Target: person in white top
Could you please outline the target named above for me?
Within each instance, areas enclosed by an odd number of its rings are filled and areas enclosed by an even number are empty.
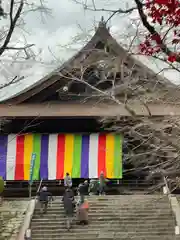
[[[66,173],[66,175],[64,179],[64,186],[67,187],[71,188],[72,186],[72,180],[69,173]]]

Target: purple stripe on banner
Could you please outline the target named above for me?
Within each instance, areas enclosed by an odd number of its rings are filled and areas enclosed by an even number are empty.
[[[7,152],[8,136],[6,135],[0,135],[0,176],[4,178],[3,179],[7,180],[6,179],[6,164]]]
[[[40,157],[41,155],[40,162],[40,178],[43,179],[48,179],[48,151],[49,139],[49,135],[42,135],[41,138],[41,153]]]
[[[82,147],[81,162],[81,178],[88,178],[89,176],[89,136],[87,135],[83,135],[82,138]]]

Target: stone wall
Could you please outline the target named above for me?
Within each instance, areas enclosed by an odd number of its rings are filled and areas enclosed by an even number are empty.
[[[15,240],[16,237],[20,227],[24,220],[25,213],[27,209],[29,201],[27,200],[21,200],[15,201],[17,200],[14,200],[10,201],[4,201],[2,205],[0,207],[0,240]]]

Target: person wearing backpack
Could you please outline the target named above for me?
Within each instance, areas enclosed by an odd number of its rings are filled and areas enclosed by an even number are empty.
[[[52,193],[51,193],[48,191],[46,186],[44,186],[37,194],[39,197],[40,206],[40,210],[41,214],[44,213],[48,212],[47,211],[49,200],[49,196],[53,201]]]

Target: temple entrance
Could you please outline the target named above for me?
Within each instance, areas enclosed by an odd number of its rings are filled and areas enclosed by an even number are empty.
[[[36,118],[28,119],[17,119],[11,120],[6,125],[3,132],[5,134],[10,133],[16,136],[16,141],[16,146],[11,147],[16,149],[16,155],[17,153],[17,146],[20,155],[24,154],[24,159],[23,161],[27,162],[31,157],[32,151],[28,150],[34,145],[33,141],[30,145],[27,144],[36,133],[40,136],[41,140],[40,141],[42,145],[42,137],[46,135],[48,137],[49,145],[53,141],[52,145],[54,144],[53,148],[48,151],[55,151],[55,146],[59,143],[52,140],[56,135],[61,136],[70,134],[78,137],[79,138],[74,152],[79,150],[83,152],[82,146],[83,148],[83,137],[85,136],[90,139],[93,133],[96,143],[96,145],[100,144],[98,141],[101,141],[101,148],[105,147],[104,137],[107,132],[103,127],[103,125],[95,118],[57,118],[59,119],[46,118],[34,119]],[[27,175],[26,165],[17,164],[17,160],[16,156],[10,156],[6,158],[11,160],[16,158],[16,161],[14,162],[16,169],[14,174],[8,173],[6,171],[6,188],[5,195],[7,196],[11,195],[28,196],[29,193],[28,188],[28,181],[23,178],[20,173],[24,172],[23,175]],[[59,172],[56,176],[56,180],[49,180],[55,176],[53,172],[54,166],[56,166],[56,175],[57,173],[57,161],[52,159],[51,158],[51,154],[45,153],[50,156],[43,155],[44,157],[39,161],[46,161],[43,159],[47,157],[48,166],[46,171],[44,169],[44,165],[40,169],[40,173],[39,179],[47,179],[43,181],[51,190],[56,195],[62,194],[63,188],[63,181],[59,181],[64,174]],[[86,176],[87,170],[82,174],[82,166],[81,169],[76,168],[75,173],[72,174],[73,182],[73,187],[75,188],[82,182],[86,179],[90,179],[93,175],[92,166],[91,167],[91,177]],[[32,196],[36,193],[39,181],[35,181],[32,186]],[[20,145],[17,141],[23,141],[21,140],[17,140],[17,135],[21,134],[26,140]],[[119,143],[119,151],[122,147],[122,140]],[[78,159],[78,155],[76,158],[76,164],[80,164]],[[112,180],[111,183],[117,183],[117,181]],[[91,146],[86,143],[86,148]],[[103,132],[103,136],[100,140],[100,136]],[[94,145],[94,152],[96,147],[100,147]],[[98,167],[99,166],[94,166],[93,170]],[[90,162],[94,159],[90,159],[89,166],[90,168]],[[41,154],[43,149],[41,144]],[[82,155],[81,157],[81,163],[82,165]],[[50,172],[48,174],[48,175],[44,172]],[[66,151],[72,151],[67,149],[66,149]],[[81,171],[81,175],[77,177],[80,173]],[[36,147],[35,147],[37,152],[37,145]],[[53,156],[55,154],[51,152]],[[66,157],[66,163],[68,158]],[[120,166],[120,160],[118,165]],[[37,174],[35,178],[37,180]],[[8,140],[11,142],[12,139]],[[60,160],[61,161],[62,159],[62,155]],[[83,165],[85,166],[85,161]],[[20,175],[17,174],[18,171]],[[105,156],[100,157],[104,158]],[[29,153],[29,157],[27,156]],[[89,156],[90,158],[90,151]],[[121,152],[122,155],[122,149]]]
[[[14,134],[38,133],[42,134],[67,133],[79,134],[106,133],[110,132],[104,126],[97,118],[76,118],[48,118],[16,119],[10,120],[8,124],[6,124],[3,133],[5,134],[9,133]],[[123,177],[123,181],[115,178],[110,180],[107,187],[107,194],[116,194],[123,193],[124,189],[138,189],[140,190],[146,187],[143,181],[145,177],[143,173],[139,172],[135,173],[127,170],[133,169],[133,165],[128,163],[123,159],[123,170],[124,172]],[[29,185],[28,181],[19,180],[17,181],[7,181],[6,184],[5,196],[12,196],[27,197],[29,194]],[[55,180],[44,180],[44,184],[48,186],[54,195],[61,195],[63,191],[63,181]],[[128,143],[128,139],[123,139],[122,145],[122,149],[123,157],[129,150]],[[73,185],[74,189],[82,182],[87,178],[73,178]],[[40,181],[35,181],[32,186],[32,195],[35,195]]]

